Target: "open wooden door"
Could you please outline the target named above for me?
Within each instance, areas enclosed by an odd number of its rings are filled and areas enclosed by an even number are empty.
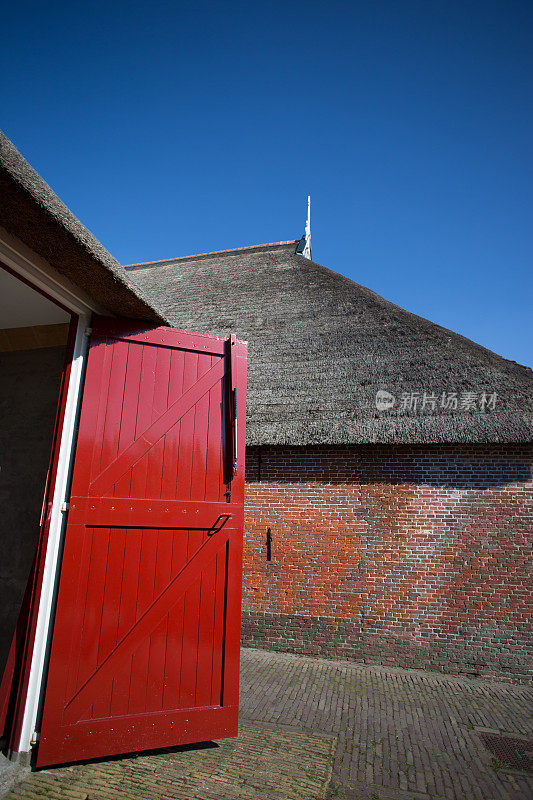
[[[36,763],[37,767],[231,736],[237,733],[245,433],[246,343],[238,341],[101,317],[94,319],[88,359],[54,627]]]

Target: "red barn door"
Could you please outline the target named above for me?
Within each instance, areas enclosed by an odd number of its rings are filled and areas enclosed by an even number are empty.
[[[233,736],[237,731],[243,504],[246,367],[246,343],[126,321],[96,318],[93,325],[83,398],[54,627],[36,765],[40,766]]]

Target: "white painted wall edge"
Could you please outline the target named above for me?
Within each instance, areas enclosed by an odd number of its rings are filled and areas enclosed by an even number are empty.
[[[73,459],[76,422],[79,411],[88,344],[88,338],[85,334],[93,311],[102,311],[90,299],[65,280],[39,257],[0,228],[0,259],[16,273],[79,316],[78,321],[66,401],[63,425],[60,439],[57,472],[50,516],[50,524],[34,643],[32,654],[28,688],[23,715],[21,735],[15,749],[19,752],[26,752],[30,750],[41,698],[43,677],[50,636],[54,593],[59,576],[58,571],[59,554],[64,528],[62,505],[67,499],[69,477]]]
[[[74,440],[77,416],[79,411],[84,368],[87,355],[88,339],[85,332],[90,320],[89,314],[79,315],[66,402],[61,438],[56,478],[52,503],[48,538],[32,657],[20,739],[17,746],[18,752],[26,752],[30,750],[41,698],[45,661],[48,650],[56,585],[59,580],[59,571],[58,567],[60,548],[64,532],[64,515],[61,509],[63,503],[67,501],[69,478],[74,452]]]

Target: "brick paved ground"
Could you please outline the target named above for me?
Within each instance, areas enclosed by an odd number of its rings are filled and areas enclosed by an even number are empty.
[[[485,728],[527,736],[532,734],[533,693],[529,688],[497,682],[480,681],[418,671],[366,666],[245,649],[242,667],[242,720],[288,725],[298,730],[333,733],[337,739],[333,760],[329,797],[350,800],[441,800],[531,800],[533,793],[532,776],[504,772],[484,748],[475,728]]]
[[[530,800],[533,796],[533,775],[505,770],[504,765],[486,751],[479,737],[479,728],[532,737],[533,692],[529,688],[505,683],[471,680],[424,672],[376,667],[245,649],[242,658],[241,728],[239,738],[203,746],[171,749],[163,752],[20,775],[21,782],[6,795],[11,800],[42,800],[47,797],[68,800],[190,800],[428,800]]]

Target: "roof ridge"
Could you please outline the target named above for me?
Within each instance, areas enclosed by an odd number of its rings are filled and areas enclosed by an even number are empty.
[[[128,265],[122,265],[126,268],[131,267],[146,266],[152,264],[171,262],[199,258],[204,256],[221,254],[226,253],[226,254],[246,250],[257,249],[265,247],[269,247],[282,245],[295,244],[299,242],[299,238],[294,240],[287,240],[240,247],[207,252],[165,259],[158,259],[153,261],[133,263]]]

